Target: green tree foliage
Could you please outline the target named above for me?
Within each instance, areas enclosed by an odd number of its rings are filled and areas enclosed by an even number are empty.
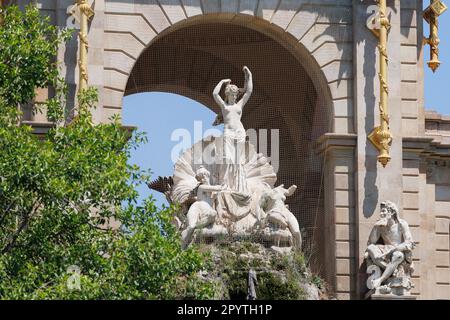
[[[172,225],[173,208],[158,209],[150,198],[141,205],[137,204],[136,184],[146,180],[148,175],[137,167],[128,163],[130,151],[146,140],[142,134],[132,134],[121,127],[119,118],[112,118],[111,123],[95,125],[90,112],[96,103],[97,95],[95,90],[89,88],[78,96],[77,114],[70,123],[65,123],[65,86],[58,74],[58,64],[54,61],[59,45],[69,38],[71,32],[58,30],[31,5],[24,12],[12,5],[5,11],[0,31],[0,299],[133,299],[208,298],[213,295],[213,287],[198,278],[197,273],[207,267],[205,257],[193,249],[182,251],[178,233]],[[32,102],[37,88],[48,86],[55,88],[56,95],[45,103],[49,117],[56,125],[42,138],[35,136],[29,126],[19,125],[20,111],[19,105]],[[112,224],[120,224],[120,228],[110,228]]]

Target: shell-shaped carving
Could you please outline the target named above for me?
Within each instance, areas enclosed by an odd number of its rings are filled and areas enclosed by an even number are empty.
[[[198,186],[198,182],[195,177],[197,170],[202,166],[210,172],[210,183],[213,185],[221,185],[223,181],[224,166],[226,165],[223,160],[224,140],[222,136],[218,137],[210,136],[196,143],[182,154],[174,166],[173,185],[171,198],[174,203],[183,204],[188,200],[194,189]],[[273,166],[270,164],[269,159],[262,154],[256,152],[255,148],[248,140],[244,144],[243,156],[245,157],[243,164],[248,191],[251,193],[257,192],[263,188],[272,189],[277,179]]]

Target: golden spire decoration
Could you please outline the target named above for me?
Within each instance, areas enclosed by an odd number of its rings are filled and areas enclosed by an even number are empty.
[[[76,3],[78,6],[80,14],[80,25],[79,40],[80,38],[79,59],[78,63],[79,65],[79,92],[87,88],[88,84],[88,73],[87,69],[88,61],[87,63],[88,47],[88,22],[90,18],[94,15],[94,11],[93,11],[88,3],[88,0],[76,0]]]
[[[368,138],[379,151],[378,160],[385,168],[391,158],[389,153],[392,140],[392,135],[389,128],[388,96],[389,95],[388,80],[388,55],[387,48],[388,32],[390,28],[390,22],[387,16],[387,9],[386,0],[377,0],[379,12],[375,19],[378,19],[377,23],[378,29],[372,31],[378,38],[379,42],[378,46],[379,54],[379,66],[380,98],[379,104],[380,120],[380,126],[376,127],[371,133]]]
[[[424,43],[430,45],[430,59],[427,63],[430,69],[435,72],[441,63],[439,60],[439,47],[440,40],[438,36],[438,17],[447,10],[447,6],[443,2],[439,0],[431,0],[429,6],[425,10],[423,16],[425,20],[429,23],[430,27],[430,34],[429,38],[424,38]]]

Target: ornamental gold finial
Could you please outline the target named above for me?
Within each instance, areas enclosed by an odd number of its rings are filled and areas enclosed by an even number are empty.
[[[378,39],[379,63],[379,67],[380,97],[379,105],[380,119],[380,126],[376,127],[369,135],[368,138],[377,149],[379,151],[378,160],[385,168],[391,158],[389,153],[392,140],[392,135],[389,128],[388,98],[389,92],[387,76],[388,74],[388,59],[387,44],[388,32],[391,26],[387,14],[387,9],[386,0],[378,0],[378,13],[373,19],[378,19],[373,25],[378,26],[370,29]]]
[[[438,21],[438,17],[442,14],[447,10],[447,6],[443,2],[439,0],[431,0],[429,6],[425,10],[423,14],[424,18],[430,26],[430,33],[429,38],[424,38],[424,43],[430,45],[430,59],[427,63],[430,69],[435,72],[441,63],[439,60],[439,47],[440,40],[438,36],[438,28],[439,26]]]
[[[87,0],[76,0],[80,14],[80,31],[79,33],[80,45],[79,62],[78,60],[79,68],[79,92],[87,88],[88,84],[87,58],[88,52],[88,22],[90,18],[94,15],[94,11],[91,8]]]

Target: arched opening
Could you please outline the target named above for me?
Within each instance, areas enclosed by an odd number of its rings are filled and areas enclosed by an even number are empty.
[[[206,135],[220,135],[220,128],[212,126],[216,114],[205,106],[196,101],[177,94],[154,91],[128,95],[123,102],[122,120],[123,124],[137,127],[139,133],[145,133],[148,141],[131,152],[131,161],[140,167],[151,170],[152,178],[160,176],[169,176],[173,174],[173,158],[177,156],[182,149],[186,149]],[[163,194],[150,189],[144,184],[137,186],[140,201],[151,195],[158,206],[168,205],[167,200]]]
[[[315,149],[317,139],[324,134],[331,131],[332,119],[328,86],[320,75],[321,71],[307,51],[296,41],[286,41],[286,35],[275,38],[276,33],[269,25],[257,30],[239,24],[204,21],[196,19],[195,23],[187,23],[183,26],[177,26],[154,39],[136,61],[126,86],[125,95],[143,92],[158,91],[180,94],[202,103],[216,113],[220,111],[212,97],[212,92],[215,86],[221,79],[230,78],[242,88],[244,79],[242,69],[245,64],[252,71],[254,80],[254,92],[243,113],[242,121],[247,130],[251,128],[261,133],[263,129],[270,130],[278,130],[279,144],[278,184],[295,185],[299,187],[296,193],[286,201],[290,209],[297,217],[302,230],[304,250],[311,259],[311,267],[317,271],[324,271],[324,239],[323,235],[324,199],[323,184],[324,158]],[[267,131],[268,148],[272,151],[271,132]]]

